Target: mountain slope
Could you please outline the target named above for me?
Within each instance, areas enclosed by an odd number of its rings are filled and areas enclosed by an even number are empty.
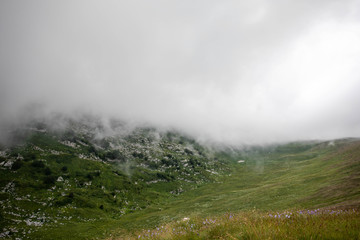
[[[169,220],[174,219],[215,216],[227,212],[233,212],[254,210],[265,211],[282,211],[290,209],[311,209],[329,207],[352,209],[359,207],[360,199],[359,177],[360,173],[360,141],[352,139],[330,142],[294,143],[277,147],[255,148],[242,152],[239,159],[231,164],[232,174],[224,176],[217,183],[210,183],[185,193],[176,199],[173,199],[166,204],[162,204],[161,211],[155,208],[144,210],[147,214],[137,213],[124,217],[121,221],[130,228],[138,226],[155,226],[163,219]]]
[[[216,181],[217,172],[226,172],[226,165],[218,159],[206,148],[200,145],[190,138],[182,136],[174,132],[162,132],[149,128],[139,128],[127,129],[123,126],[117,126],[116,133],[106,137],[104,126],[93,121],[86,123],[69,120],[67,127],[61,131],[53,131],[44,124],[28,127],[20,132],[13,132],[22,138],[21,144],[3,150],[1,159],[0,198],[2,208],[0,221],[3,228],[2,235],[31,236],[28,231],[37,231],[42,226],[120,218],[122,215],[141,210],[154,203],[196,187],[207,182]],[[19,234],[18,229],[24,230]]]
[[[97,119],[87,117],[76,121],[69,118],[61,128],[54,128],[54,123],[42,122],[34,122],[11,134],[19,144],[2,147],[0,161],[0,200],[2,208],[0,213],[1,237],[28,239],[85,239],[108,236],[115,233],[120,235],[129,230],[133,232],[146,227],[152,227],[186,217],[192,218],[221,215],[225,212],[247,211],[256,209],[260,211],[277,211],[290,209],[327,207],[358,208],[360,200],[360,141],[356,139],[346,139],[326,142],[316,141],[294,143],[261,147],[257,146],[239,148],[206,146],[175,131],[160,131],[154,128],[129,126],[122,122],[115,121],[105,124]]]

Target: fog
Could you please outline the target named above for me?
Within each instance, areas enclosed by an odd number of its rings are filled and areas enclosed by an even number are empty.
[[[0,124],[17,121],[29,115],[44,116],[56,112],[76,116],[83,112],[99,115],[104,118],[117,117],[127,121],[142,122],[165,128],[172,127],[204,140],[236,144],[266,143],[287,141],[349,137],[360,137],[360,0],[347,0],[291,1],[287,0],[223,1],[202,0],[196,1],[179,0],[129,1],[38,1],[2,0],[0,4]]]

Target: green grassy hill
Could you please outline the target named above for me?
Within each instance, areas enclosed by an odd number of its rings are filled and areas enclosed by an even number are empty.
[[[185,228],[193,224],[197,226],[206,219],[218,219],[225,232],[218,230],[218,235],[210,233],[219,225],[200,230],[194,235],[189,229],[182,234],[165,231],[163,235],[157,233],[156,238],[196,238],[231,239],[238,230],[224,220],[231,214],[242,221],[257,216],[261,219],[264,214],[279,212],[319,209],[323,212],[328,209],[353,209],[356,213],[360,202],[360,141],[356,139],[345,139],[326,142],[318,141],[302,142],[262,147],[249,147],[238,149],[227,147],[213,147],[205,146],[176,132],[162,132],[152,128],[129,128],[118,122],[105,126],[93,120],[77,122],[69,119],[66,130],[55,130],[44,124],[36,124],[13,134],[19,143],[11,146],[2,146],[0,161],[0,197],[1,207],[0,216],[1,230],[0,237],[14,239],[81,239],[139,237],[151,238],[156,236],[145,235],[143,228],[153,233],[159,227]],[[257,238],[252,231],[248,230],[248,238]],[[286,236],[270,234],[262,237],[275,237]],[[350,215],[356,221],[360,220],[358,215]],[[355,230],[353,237],[360,232]]]
[[[162,204],[160,210],[150,209],[145,210],[146,214],[138,213],[127,216],[123,219],[129,226],[144,225],[150,223],[149,227],[162,219],[181,219],[185,217],[204,217],[220,215],[226,212],[237,212],[242,210],[283,211],[289,209],[314,209],[327,207],[358,208],[360,201],[360,141],[350,139],[335,141],[335,145],[327,143],[295,143],[272,148],[266,148],[258,150],[251,149],[242,153],[238,160],[231,163],[232,173],[222,177],[219,182],[207,184],[196,189],[185,193],[175,199],[171,199],[166,204]],[[131,221],[124,220],[131,219]]]
[[[66,226],[66,230],[59,232],[59,239],[63,238],[66,233],[75,234],[71,227],[77,224],[77,229],[97,224],[102,226],[104,222],[120,219],[125,215],[145,209],[152,205],[207,183],[216,181],[218,176],[215,172],[222,174],[229,171],[225,160],[217,159],[215,154],[192,139],[173,132],[161,132],[151,128],[131,128],[118,124],[109,129],[90,118],[89,122],[78,122],[69,120],[65,130],[54,130],[44,124],[35,123],[13,132],[13,137],[19,144],[2,147],[0,161],[0,198],[1,204],[0,221],[2,228],[1,236],[28,238],[48,238],[47,228]],[[94,231],[85,230],[79,234],[80,239],[103,233],[95,229]],[[51,234],[53,239],[58,236]],[[112,131],[110,135],[105,132]]]

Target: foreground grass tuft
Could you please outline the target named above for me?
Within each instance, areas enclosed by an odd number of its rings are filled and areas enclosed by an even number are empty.
[[[235,213],[227,213],[221,216],[204,218],[185,218],[181,221],[174,222],[152,229],[148,229],[133,233],[125,237],[114,237],[110,239],[359,239],[360,235],[360,214],[356,209],[345,210],[317,209],[315,210],[298,210],[278,212],[262,212],[257,210]]]

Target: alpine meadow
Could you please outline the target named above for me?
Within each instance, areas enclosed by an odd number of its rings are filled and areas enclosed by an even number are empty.
[[[142,239],[360,239],[360,47],[360,0],[287,1],[283,0],[225,1],[156,0],[152,1],[78,0],[51,1],[39,0],[2,0],[0,4],[0,239],[101,239],[105,240]]]

